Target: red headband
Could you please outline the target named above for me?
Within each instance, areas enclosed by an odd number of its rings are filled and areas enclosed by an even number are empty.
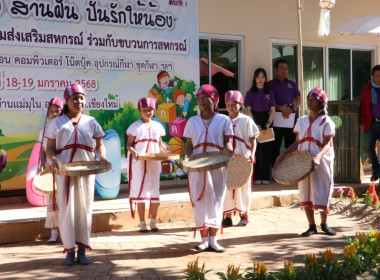
[[[157,81],[160,82],[161,79],[167,76],[170,77],[170,75],[166,72],[163,73],[157,77]]]

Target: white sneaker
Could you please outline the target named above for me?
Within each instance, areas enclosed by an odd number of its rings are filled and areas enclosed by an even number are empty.
[[[263,180],[262,183],[264,185],[269,185],[269,181],[267,181]]]
[[[259,185],[263,183],[261,182],[263,181],[258,180],[254,181],[255,186],[256,185]]]

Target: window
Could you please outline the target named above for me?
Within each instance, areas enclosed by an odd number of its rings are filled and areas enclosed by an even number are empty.
[[[323,71],[324,73],[323,54],[323,48],[319,47],[303,47],[303,65],[304,87],[304,91],[309,92],[312,88],[316,87],[324,88],[324,78]]]
[[[243,88],[241,76],[243,78],[242,63],[242,53],[243,55],[242,47],[243,45],[241,37],[235,36],[227,36],[217,37],[209,35],[201,35],[199,41],[200,69],[200,85],[207,84],[211,84],[218,90],[220,97],[219,104],[219,111],[222,113],[227,114],[224,98],[224,94],[231,89],[239,90]]]
[[[357,99],[360,98],[362,89],[365,84],[370,80],[372,67],[371,67],[372,56],[371,52],[367,51],[361,51],[354,50],[352,53],[352,68],[353,76],[352,74],[353,82],[352,89],[353,99]]]
[[[350,72],[350,50],[344,49],[339,49],[331,48],[328,50],[329,64],[329,86],[327,92],[328,92],[329,100],[350,100],[351,85]]]
[[[371,69],[375,62],[375,48],[370,46],[334,45],[308,42],[303,45],[303,92],[306,94],[315,86],[321,87],[328,90],[329,100],[351,100],[360,98],[362,87],[371,77]],[[287,60],[289,64],[289,73],[288,78],[297,82],[299,77],[298,68],[298,62],[297,43],[281,40],[272,40],[272,70],[275,61],[281,58]]]

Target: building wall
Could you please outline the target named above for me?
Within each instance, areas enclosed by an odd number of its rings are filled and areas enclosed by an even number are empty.
[[[244,82],[245,88],[241,91],[246,91],[250,87],[254,70],[258,67],[262,67],[266,69],[269,75],[271,64],[271,39],[281,39],[298,41],[297,0],[234,0],[199,0],[199,32],[203,33],[244,36]],[[358,34],[352,35],[348,34],[332,33],[328,36],[323,38],[318,37],[317,32],[320,13],[319,0],[305,0],[303,6],[301,15],[302,19],[302,34],[304,42],[323,42],[345,44],[376,46],[378,52],[380,45],[380,37],[374,34]],[[380,9],[380,0],[336,0],[335,6],[331,11],[331,27],[355,18],[377,14]],[[377,55],[375,63],[380,64],[380,59]]]

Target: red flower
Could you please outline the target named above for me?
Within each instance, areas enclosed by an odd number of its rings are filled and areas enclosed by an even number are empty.
[[[375,188],[375,184],[373,180],[369,188],[366,192],[366,194],[371,194],[375,193],[376,194]]]
[[[347,193],[348,197],[350,197],[352,199],[353,199],[357,196],[356,195],[353,188],[350,186],[349,188],[348,195]]]
[[[375,191],[372,195],[372,204],[378,204],[379,200],[379,198],[377,194],[376,193]]]

